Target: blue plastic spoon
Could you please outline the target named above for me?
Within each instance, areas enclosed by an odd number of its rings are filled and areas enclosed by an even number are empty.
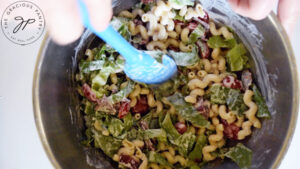
[[[173,59],[166,55],[163,55],[162,64],[156,61],[153,57],[149,55],[144,52],[140,51],[135,48],[129,43],[110,25],[102,32],[96,31],[93,27],[90,22],[88,11],[86,6],[82,0],[78,0],[79,5],[83,21],[83,25],[95,34],[116,50],[124,57],[126,61],[124,71],[128,77],[136,81],[148,84],[158,84],[163,82],[169,79],[177,72],[177,68],[175,63]]]

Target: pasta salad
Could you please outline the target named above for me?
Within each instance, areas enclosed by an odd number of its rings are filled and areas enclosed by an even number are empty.
[[[190,0],[158,0],[143,0],[131,9],[120,12],[118,16],[113,17],[111,24],[119,33],[138,49],[146,52],[160,62],[163,54],[167,54],[173,58],[178,68],[178,73],[171,79],[161,84],[149,85],[136,82],[128,78],[123,71],[125,61],[116,51],[103,42],[96,48],[86,50],[85,57],[80,60],[76,77],[78,84],[78,92],[81,96],[81,111],[84,115],[86,127],[84,145],[101,151],[113,160],[118,163],[120,168],[140,169],[179,168],[188,168],[197,169],[214,160],[228,158],[235,162],[240,168],[250,168],[252,158],[252,151],[240,142],[250,136],[253,129],[262,127],[261,119],[270,117],[270,113],[260,92],[253,82],[252,74],[249,69],[249,53],[231,29],[225,26],[215,24],[209,17],[200,4]]]

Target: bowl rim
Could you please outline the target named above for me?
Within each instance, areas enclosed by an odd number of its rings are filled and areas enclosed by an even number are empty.
[[[287,52],[287,56],[289,63],[291,66],[291,70],[292,78],[294,79],[293,84],[293,91],[297,91],[293,99],[293,105],[292,112],[291,121],[288,127],[288,131],[283,143],[282,147],[273,164],[271,168],[274,169],[279,168],[280,165],[284,157],[287,152],[293,137],[295,131],[298,114],[299,108],[299,97],[300,93],[299,88],[300,88],[299,83],[299,79],[294,52],[287,34],[285,30],[279,21],[275,13],[273,11],[266,17],[271,21],[283,42],[284,47]],[[40,65],[42,59],[44,54],[46,45],[50,39],[47,31],[43,39],[36,59],[33,80],[32,93],[32,97],[34,116],[37,131],[42,144],[45,151],[54,168],[58,169],[62,168],[53,153],[50,146],[46,136],[41,117],[42,117],[38,99],[39,93]]]

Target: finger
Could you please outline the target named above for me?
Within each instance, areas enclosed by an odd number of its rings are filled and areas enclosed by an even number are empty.
[[[252,18],[252,19],[259,20],[264,18],[269,14],[273,7],[274,1],[272,0],[228,0],[228,1],[235,12],[239,13],[241,15]]]
[[[83,31],[83,28],[81,20],[79,13],[79,10],[77,6],[76,1],[72,0],[55,0],[47,1],[49,0],[44,0],[43,4],[45,11],[47,26],[49,30],[49,32],[54,41],[58,43],[63,45],[74,41],[79,38]]]
[[[112,11],[111,0],[85,0],[86,5],[88,9],[89,13],[90,20],[92,25],[95,29],[99,31],[103,31],[108,25],[111,19],[112,15]]]
[[[300,7],[299,9],[300,3],[300,1],[298,0],[280,0],[278,6],[278,17],[280,21],[281,22],[290,38],[291,38],[294,31],[295,25],[297,22],[299,18],[300,12]]]

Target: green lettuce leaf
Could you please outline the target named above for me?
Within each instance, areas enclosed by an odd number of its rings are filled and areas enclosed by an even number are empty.
[[[189,42],[190,44],[194,44],[198,39],[205,36],[205,30],[201,24],[199,24],[191,33],[189,37]]]
[[[143,131],[143,136],[145,140],[149,139],[153,139],[154,138],[158,140],[158,141],[165,142],[167,141],[167,136],[166,132],[162,129],[148,129]]]
[[[130,21],[126,18],[122,17],[113,17],[112,21],[110,23],[114,29],[118,31],[126,40],[130,40],[131,38],[131,34],[128,28],[129,22]]]
[[[88,61],[81,60],[79,64],[79,68],[80,72],[86,73],[90,73],[91,71],[100,70],[103,66],[105,62],[105,61],[102,60]]]
[[[226,103],[229,109],[235,112],[240,116],[244,114],[244,112],[248,109],[243,100],[243,95],[240,90],[230,89],[229,89],[226,99]]]
[[[165,166],[170,166],[171,168],[171,164],[160,154],[153,151],[150,151],[148,154],[148,158],[149,162],[155,163]]]
[[[219,84],[213,84],[209,90],[210,98],[211,102],[217,104],[224,104],[226,103],[227,95],[229,89]]]
[[[174,3],[181,6],[187,5],[192,6],[194,5],[194,1],[192,0],[168,0],[169,2]]]
[[[271,115],[269,111],[265,101],[259,90],[255,84],[254,86],[253,84],[252,89],[254,93],[254,95],[253,99],[257,105],[258,107],[258,111],[256,115],[257,117],[262,118],[271,118]]]
[[[229,66],[231,72],[232,71],[240,71],[248,67],[247,65],[248,58],[244,55],[248,52],[247,51],[243,44],[242,45],[241,43],[236,45],[231,49],[229,50],[226,56],[227,62]]]
[[[131,128],[133,125],[133,118],[131,114],[132,113],[129,113],[123,118],[125,130],[127,130],[131,129]]]
[[[119,119],[115,118],[113,118],[108,126],[108,130],[111,135],[115,137],[116,137],[120,136],[123,132],[125,128],[125,124]]]
[[[241,169],[246,169],[251,167],[252,157],[252,151],[246,147],[241,143],[239,143],[234,147],[230,148],[230,150],[224,155],[234,161]]]
[[[181,66],[189,66],[193,65],[199,61],[199,59],[198,52],[196,47],[194,47],[192,52],[176,52],[172,50],[169,51],[169,54],[172,58],[173,56],[174,62],[175,60],[176,65]]]
[[[158,61],[160,63],[162,63],[162,58],[164,54],[162,51],[143,51],[147,54],[148,54]]]
[[[174,106],[176,110],[176,111],[181,117],[190,122],[195,126],[200,127],[208,127],[210,124],[210,122],[208,121],[200,114],[198,112],[192,105],[186,102],[185,101],[183,96],[179,93],[175,93],[167,98]]]
[[[166,131],[167,135],[167,136],[169,140],[172,144],[175,144],[175,140],[179,137],[180,137],[180,135],[176,129],[173,124],[169,113],[167,113],[162,123],[161,122],[161,127]]]
[[[105,154],[111,158],[112,158],[114,154],[116,154],[121,146],[122,142],[123,141],[118,139],[111,137],[113,136],[105,136],[101,134],[96,131],[94,131],[94,139],[95,147],[97,148],[101,148],[101,149]]]
[[[201,135],[200,135],[197,139],[196,143],[193,149],[189,154],[189,159],[194,160],[192,161],[197,160],[201,160],[202,158],[202,151],[203,147],[207,144],[207,139],[205,135],[203,134]]]
[[[236,44],[236,40],[234,38],[232,39],[227,40],[220,36],[213,36],[211,37],[210,37],[207,43],[210,48],[233,48]]]
[[[108,97],[108,101],[112,104],[114,104],[122,101],[126,99],[129,94],[134,88],[134,84],[135,84],[134,82],[130,80],[125,88],[122,89],[118,92],[113,94]]]

